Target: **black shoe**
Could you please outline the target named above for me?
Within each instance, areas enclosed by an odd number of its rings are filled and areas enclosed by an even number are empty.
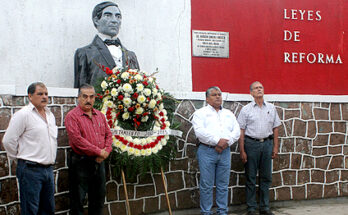
[[[273,213],[269,210],[267,211],[260,211],[260,215],[274,215],[274,213]]]
[[[248,211],[247,215],[257,215],[256,211]]]

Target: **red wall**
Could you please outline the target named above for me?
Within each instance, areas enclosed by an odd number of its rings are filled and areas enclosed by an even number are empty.
[[[205,91],[209,86],[218,85],[224,92],[237,93],[249,93],[249,84],[257,79],[262,82],[265,88],[265,92],[269,94],[308,94],[341,95],[348,94],[348,47],[347,35],[348,31],[348,1],[344,0],[203,0],[191,0],[192,8],[192,30],[220,31],[229,32],[229,58],[218,58],[192,57],[192,67],[193,91]],[[342,63],[333,64],[309,63],[305,60],[301,63],[284,63],[284,52],[333,54],[335,62],[339,53]],[[284,8],[288,11],[287,17],[291,15],[291,9],[313,11],[313,20],[284,19]],[[284,30],[299,31],[299,42],[284,40]],[[316,21],[320,18],[314,14],[318,11],[322,20]],[[300,18],[300,12],[296,15]]]

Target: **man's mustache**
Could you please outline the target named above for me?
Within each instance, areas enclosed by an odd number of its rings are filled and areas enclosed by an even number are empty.
[[[91,103],[87,102],[86,101],[85,105],[93,105]]]

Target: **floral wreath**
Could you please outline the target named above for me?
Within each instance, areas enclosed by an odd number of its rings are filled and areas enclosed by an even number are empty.
[[[154,135],[153,134],[173,128],[177,128],[176,123],[171,124],[170,121],[173,121],[173,113],[175,109],[175,100],[168,94],[158,87],[154,74],[148,75],[143,71],[135,69],[121,68],[116,67],[112,70],[107,67],[100,65],[99,66],[107,75],[96,87],[97,95],[96,106],[106,117],[107,122],[109,126],[113,131],[113,152],[109,159],[117,174],[123,167],[129,177],[133,177],[139,173],[143,174],[149,171],[157,172],[160,168],[167,164],[175,155],[175,142],[176,138],[165,133]],[[138,136],[142,131],[145,131],[151,135]]]

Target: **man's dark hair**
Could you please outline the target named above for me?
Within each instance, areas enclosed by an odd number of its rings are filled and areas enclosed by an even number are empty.
[[[92,15],[92,20],[94,24],[95,28],[96,26],[96,25],[94,21],[94,19],[96,16],[98,20],[100,19],[102,15],[102,11],[107,7],[112,6],[116,6],[118,9],[118,5],[115,3],[108,1],[107,1],[96,5],[93,10]]]
[[[206,98],[210,96],[212,90],[216,90],[220,92],[221,94],[221,92],[220,88],[216,86],[211,86],[213,87],[209,87],[206,91],[205,96],[206,94]]]
[[[33,83],[28,86],[27,93],[32,95],[33,94],[34,94],[36,90],[36,86],[39,86],[43,88],[46,88],[45,84],[41,82],[35,82]]]
[[[94,87],[92,85],[85,83],[81,85],[80,86],[78,92],[78,96],[80,96],[82,88],[83,89],[94,89]]]

